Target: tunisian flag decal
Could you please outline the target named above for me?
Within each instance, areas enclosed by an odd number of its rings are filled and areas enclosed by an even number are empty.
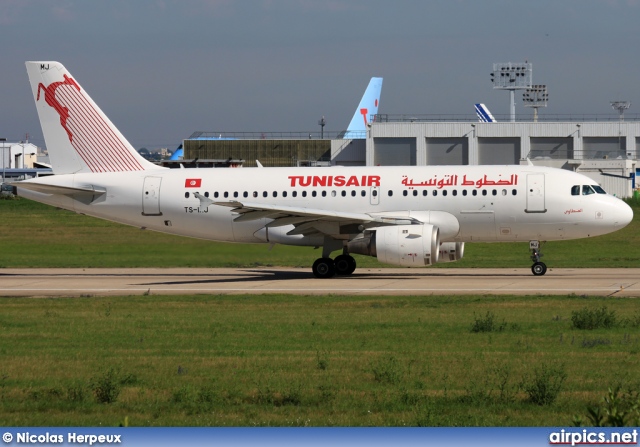
[[[185,182],[185,186],[186,188],[195,187],[201,187],[201,178],[196,178],[198,179],[186,179]]]

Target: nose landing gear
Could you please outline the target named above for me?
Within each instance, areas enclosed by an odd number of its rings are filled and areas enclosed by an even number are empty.
[[[541,245],[540,241],[534,240],[536,241],[530,241],[530,245],[531,259],[534,263],[531,268],[532,272],[535,276],[541,276],[545,274],[547,270],[547,267],[545,263],[540,261],[540,259],[543,255],[541,252]]]

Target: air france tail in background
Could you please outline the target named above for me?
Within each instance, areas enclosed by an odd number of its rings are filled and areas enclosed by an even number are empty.
[[[478,116],[479,122],[486,122],[493,123],[497,122],[489,110],[484,104],[480,103],[479,104],[475,104],[475,108],[477,116]]]
[[[377,77],[372,77],[366,90],[354,114],[344,135],[344,138],[361,139],[365,138],[368,123],[371,115],[377,114],[379,104],[383,78]]]

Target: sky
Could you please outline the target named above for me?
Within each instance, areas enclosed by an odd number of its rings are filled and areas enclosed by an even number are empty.
[[[0,0],[0,136],[10,141],[24,140],[26,133],[35,145],[45,146],[25,68],[24,61],[61,61],[135,148],[174,148],[195,131],[230,132],[319,132],[318,119],[326,117],[325,133],[345,130],[371,76],[384,77],[379,114],[464,115],[474,119],[473,103],[484,102],[497,119],[509,115],[509,92],[493,89],[489,78],[494,63],[527,61],[533,64],[533,83],[548,85],[549,103],[539,114],[616,115],[609,101],[623,100],[632,102],[628,114],[640,113],[640,30],[640,0],[254,0]],[[522,107],[521,94],[516,92],[516,114],[531,113]]]

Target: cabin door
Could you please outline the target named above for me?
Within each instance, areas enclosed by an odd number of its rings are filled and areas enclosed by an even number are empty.
[[[527,174],[527,198],[526,213],[544,213],[547,211],[545,207],[545,174]]]
[[[142,214],[146,216],[158,216],[162,215],[160,208],[160,195],[161,177],[150,177],[145,177],[143,189],[142,206]]]

